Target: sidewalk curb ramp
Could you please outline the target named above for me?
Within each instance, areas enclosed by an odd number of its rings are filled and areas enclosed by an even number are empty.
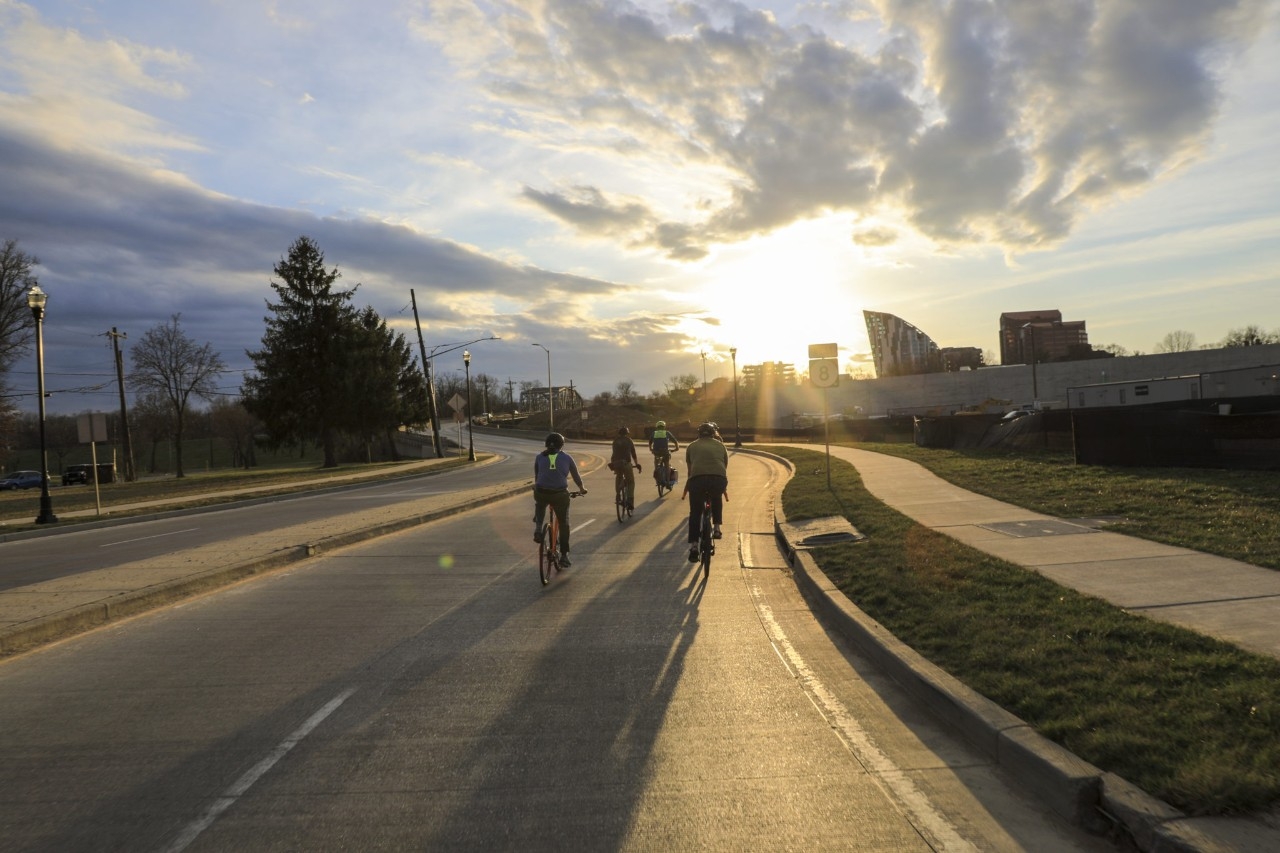
[[[355,525],[350,529],[311,541],[276,546],[269,554],[118,594],[109,598],[33,619],[0,631],[0,656],[12,655],[178,601],[222,587],[354,544],[466,512],[527,491],[532,487],[529,480],[495,486],[491,492],[427,512],[401,517],[367,526]]]
[[[1063,818],[1095,834],[1127,837],[1138,850],[1153,853],[1223,853],[1240,849],[1213,838],[1189,823],[1190,817],[1118,776],[1097,768],[1035,731],[1030,725],[975,691],[920,655],[857,607],[824,574],[810,553],[786,540],[780,500],[775,503],[775,534],[789,562],[796,585],[819,619],[944,722],[959,733]],[[791,468],[786,459],[773,457]]]

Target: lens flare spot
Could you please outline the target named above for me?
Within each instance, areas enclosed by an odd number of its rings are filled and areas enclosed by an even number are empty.
[[[454,564],[454,559],[452,555],[446,555],[441,556],[439,559],[439,566],[443,569],[451,569]]]

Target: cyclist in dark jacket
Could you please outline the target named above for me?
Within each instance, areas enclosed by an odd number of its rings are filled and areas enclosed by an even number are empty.
[[[630,437],[629,427],[622,426],[618,431],[617,435],[613,441],[611,459],[609,465],[610,470],[623,476],[625,484],[627,509],[634,510],[635,475],[632,470],[639,472],[641,468],[638,459],[634,442]]]

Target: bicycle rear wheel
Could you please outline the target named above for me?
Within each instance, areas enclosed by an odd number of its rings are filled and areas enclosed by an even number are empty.
[[[657,488],[659,500],[663,497],[668,488],[667,484],[668,482],[667,469],[665,465],[658,464],[655,468],[655,474],[657,481]]]
[[[616,489],[615,500],[617,519],[619,523],[623,523],[626,512],[626,501],[625,482],[620,478]]]
[[[704,506],[701,524],[699,546],[699,552],[704,578],[709,578],[711,557],[714,552],[714,545],[712,536],[711,507],[709,502]]]
[[[547,585],[550,581],[553,570],[558,568],[556,549],[556,526],[553,519],[552,523],[543,526],[539,548],[539,572],[542,585]]]

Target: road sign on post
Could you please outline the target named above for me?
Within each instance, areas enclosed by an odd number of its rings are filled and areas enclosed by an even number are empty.
[[[823,417],[826,451],[827,485],[831,487],[828,397],[827,389],[838,386],[839,373],[838,360],[838,345],[834,343],[809,345],[810,364],[809,369],[810,380],[814,388],[823,388]]]
[[[91,447],[91,456],[96,514],[101,516],[100,490],[96,450],[96,443],[108,441],[105,413],[87,413],[79,416],[77,420],[78,436],[80,443],[89,443]]]

